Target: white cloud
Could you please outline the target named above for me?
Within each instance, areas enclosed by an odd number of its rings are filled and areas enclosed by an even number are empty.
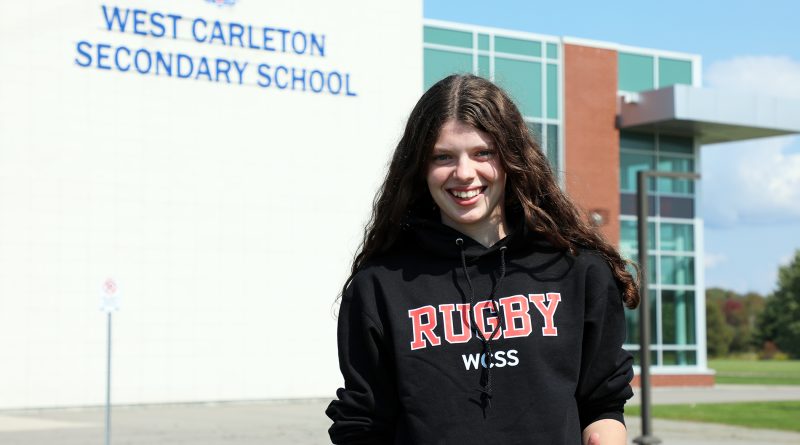
[[[744,142],[711,145],[703,148],[703,212],[706,222],[711,226],[721,227],[743,224],[800,223],[800,139],[796,136],[783,136]],[[800,63],[787,57],[759,56],[745,56],[714,63],[708,69],[706,80],[710,88],[778,96],[800,101]]]
[[[705,76],[705,80],[709,87],[731,90],[745,91],[773,96],[800,99],[800,62],[785,56],[741,56],[713,63],[708,68]]]
[[[727,256],[723,254],[718,254],[706,252],[704,255],[704,265],[705,269],[710,269],[715,267],[722,263],[727,261]]]

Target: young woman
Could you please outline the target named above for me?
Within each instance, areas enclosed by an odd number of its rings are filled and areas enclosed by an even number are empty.
[[[631,397],[632,357],[621,348],[625,335],[623,303],[635,308],[639,292],[619,253],[592,228],[557,185],[546,158],[531,135],[517,107],[501,89],[485,79],[467,74],[444,78],[425,93],[412,111],[384,182],[375,199],[372,217],[342,293],[338,333],[340,365],[345,383],[325,413],[334,421],[329,431],[333,443],[342,444],[624,444],[623,404]]]

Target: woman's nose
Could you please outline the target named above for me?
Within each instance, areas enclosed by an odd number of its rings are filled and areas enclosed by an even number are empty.
[[[475,174],[475,168],[471,159],[467,156],[461,156],[458,160],[454,174],[456,179],[463,180],[470,180],[474,178]]]

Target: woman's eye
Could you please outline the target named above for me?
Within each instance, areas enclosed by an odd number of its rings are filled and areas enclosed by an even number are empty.
[[[491,158],[494,154],[495,153],[491,150],[482,150],[478,152],[477,151],[477,156],[483,158]]]
[[[435,154],[432,156],[432,160],[436,162],[440,162],[445,161],[449,159],[449,155],[445,154]]]

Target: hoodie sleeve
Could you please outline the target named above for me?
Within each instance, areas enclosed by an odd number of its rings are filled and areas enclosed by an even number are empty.
[[[633,395],[630,383],[633,377],[633,356],[622,348],[626,333],[624,311],[621,295],[610,269],[603,259],[595,257],[600,261],[594,261],[588,266],[586,282],[586,304],[580,374],[576,395],[579,411],[581,430],[593,422],[603,419],[614,419],[624,423],[623,414],[625,402]]]
[[[367,297],[362,293],[370,291],[354,281],[343,296],[338,321],[338,347],[340,368],[344,378],[344,388],[339,388],[336,392],[338,399],[331,402],[326,411],[326,415],[334,422],[329,429],[330,438],[334,444],[378,444],[391,443],[394,429],[396,398],[393,383],[390,354],[388,345],[384,337],[382,324],[379,322],[371,303],[374,296]]]

